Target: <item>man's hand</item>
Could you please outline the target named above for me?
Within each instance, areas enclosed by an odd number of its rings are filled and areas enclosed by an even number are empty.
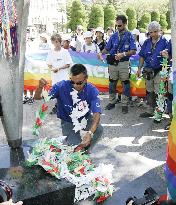
[[[81,51],[81,49],[76,49],[76,52],[80,53]]]
[[[102,53],[98,53],[97,56],[99,60],[103,61],[104,60],[102,56]]]
[[[12,199],[11,199],[8,201],[0,203],[0,205],[22,205],[24,203],[22,201],[16,202],[18,203],[13,203]]]
[[[115,55],[115,60],[121,60],[124,56],[124,54],[123,53],[119,53]]]
[[[86,146],[90,145],[91,141],[92,137],[91,139],[91,134],[89,134],[86,130],[85,133],[82,139],[81,146],[84,147],[88,147]]]
[[[42,77],[39,81],[39,88],[43,88],[44,87],[48,84],[46,80],[43,78]]]
[[[160,52],[161,56],[167,58],[169,58],[168,50],[164,50]]]
[[[56,73],[61,69],[57,68],[52,68],[51,71],[55,73]]]
[[[138,70],[136,74],[138,78],[141,77],[141,68],[138,68]]]

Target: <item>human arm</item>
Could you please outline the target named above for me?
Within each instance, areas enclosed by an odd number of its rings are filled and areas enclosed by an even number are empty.
[[[104,60],[102,56],[102,55],[107,54],[108,54],[111,49],[113,45],[112,37],[111,37],[103,50],[97,54],[98,59],[102,60],[103,61]]]
[[[56,73],[61,70],[64,69],[66,69],[70,67],[70,64],[64,64],[66,65],[56,68],[54,68],[51,66],[50,65],[48,66],[51,70],[52,71],[55,73]]]
[[[98,113],[94,113],[93,116],[93,120],[90,130],[88,131],[83,132],[83,136],[84,134],[81,144],[82,147],[86,147],[89,146],[93,137],[94,132],[95,133],[100,121],[100,113],[96,112]]]
[[[39,81],[39,84],[35,92],[34,97],[35,100],[41,100],[42,98],[42,91],[44,87],[48,84],[46,80],[43,78],[42,77]]]
[[[127,51],[122,53],[117,53],[115,56],[116,61],[117,60],[121,60],[122,58],[128,56],[126,57],[131,57],[131,56],[136,54],[136,50],[129,50],[131,51]]]
[[[103,61],[103,57],[102,56],[103,54],[107,54],[108,52],[108,51],[105,47],[102,51],[97,54],[98,59]]]
[[[84,134],[82,135],[83,143],[84,144],[88,143],[89,145],[91,141],[91,136],[92,138],[94,133],[95,133],[100,121],[101,109],[100,104],[99,93],[97,89],[97,88],[93,87],[95,88],[92,88],[90,93],[88,94],[91,96],[90,109],[93,114],[93,118],[92,123],[89,130],[89,133],[85,133],[85,137],[84,139]]]
[[[131,57],[131,56],[136,54],[136,49],[137,51],[135,40],[132,34],[128,32],[124,34],[126,39],[128,39],[127,42],[129,43],[125,44],[127,43],[124,43],[124,46],[126,45],[130,46],[129,47],[127,51],[125,48],[125,46],[124,48],[125,50],[122,52],[120,52],[115,55],[115,59],[118,60],[120,60],[125,57]]]

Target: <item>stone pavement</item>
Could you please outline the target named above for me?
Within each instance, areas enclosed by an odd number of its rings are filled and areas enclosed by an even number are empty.
[[[101,122],[104,128],[104,133],[102,138],[92,150],[91,156],[95,164],[102,163],[113,164],[114,167],[113,176],[114,185],[116,189],[112,197],[107,200],[104,204],[107,205],[125,205],[125,200],[130,196],[142,197],[144,190],[151,185],[159,194],[165,194],[166,190],[163,167],[164,167],[166,151],[167,133],[163,128],[167,121],[166,117],[160,124],[154,124],[152,119],[145,119],[139,118],[139,115],[145,108],[131,107],[129,109],[129,113],[125,115],[121,114],[121,104],[116,104],[116,108],[109,111],[103,109],[102,114],[101,118]],[[32,105],[24,105],[23,136],[23,140],[35,138],[31,133],[31,129],[34,122],[35,114],[36,110],[42,102],[37,101]],[[56,137],[61,135],[60,121],[55,116],[48,115],[45,124],[42,128],[40,133],[41,137]],[[1,123],[0,125],[0,144],[5,144],[6,142],[5,136]],[[100,95],[103,108],[108,102],[108,95]],[[92,205],[96,203],[91,200],[87,200],[77,203],[80,205]],[[55,102],[50,102],[50,109],[51,109]]]

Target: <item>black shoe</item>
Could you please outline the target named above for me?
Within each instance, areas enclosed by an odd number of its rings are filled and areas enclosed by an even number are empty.
[[[109,103],[105,108],[105,110],[110,110],[114,108],[115,108],[115,104],[113,104]]]
[[[122,106],[122,112],[123,114],[127,114],[128,112],[128,106]]]
[[[164,129],[167,130],[171,129],[170,128],[171,123],[168,123],[165,127]]]
[[[120,103],[121,103],[121,100],[120,99],[116,99],[116,100],[115,104]]]
[[[139,117],[143,118],[154,117],[152,116],[154,115],[149,113],[145,112],[141,114],[140,113]]]
[[[29,100],[30,98],[26,96],[25,96],[23,100],[23,104],[26,104]]]
[[[52,114],[56,114],[57,112],[57,107],[55,107],[57,106],[53,107],[51,113],[50,111],[51,116]]]
[[[30,97],[28,101],[29,106],[30,105],[34,103],[34,98],[32,97]]]

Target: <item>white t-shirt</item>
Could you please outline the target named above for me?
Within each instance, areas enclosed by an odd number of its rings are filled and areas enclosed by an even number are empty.
[[[97,47],[99,46],[94,43],[90,44],[92,45],[88,45],[84,44],[81,49],[81,52],[92,53],[99,53],[100,51],[99,47]]]
[[[51,65],[54,68],[59,68],[67,64],[73,64],[71,57],[67,49],[61,48],[62,49],[58,51],[52,50],[49,52],[46,61],[47,65]],[[58,82],[64,80],[68,80],[69,78],[69,68],[65,68],[67,69],[62,69],[57,72],[58,73],[51,72],[52,85],[53,85]]]
[[[75,49],[79,51],[80,49],[81,51],[81,48],[85,41],[84,42],[84,38],[83,35],[77,35],[77,36],[73,38],[70,44],[71,46],[75,48]]]

